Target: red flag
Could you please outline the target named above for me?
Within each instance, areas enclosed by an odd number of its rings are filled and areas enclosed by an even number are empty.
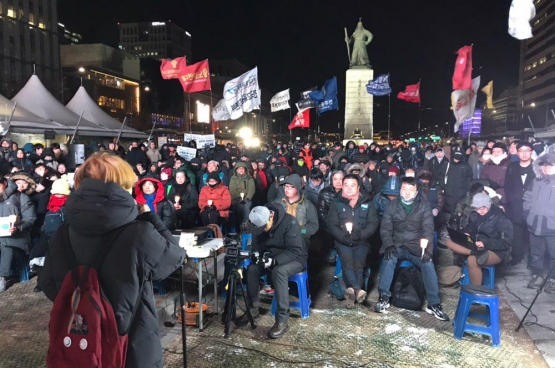
[[[182,67],[180,71],[179,81],[180,81],[182,85],[185,92],[190,93],[206,90],[210,90],[211,86],[209,66],[208,60],[205,60],[189,66]]]
[[[454,73],[452,78],[453,90],[463,90],[472,88],[472,46],[465,46],[458,50],[458,55],[455,66]]]
[[[182,67],[188,66],[185,60],[185,56],[180,57],[173,59],[162,59],[162,65],[160,65],[160,73],[162,74],[162,78],[167,79],[175,79],[179,78],[179,73]]]
[[[310,108],[305,110],[297,113],[288,127],[289,131],[295,128],[309,128],[310,126]]]
[[[407,101],[407,102],[420,103],[420,82],[418,82],[418,83],[414,85],[410,85],[406,86],[406,88],[404,92],[400,92],[397,97],[400,99]]]

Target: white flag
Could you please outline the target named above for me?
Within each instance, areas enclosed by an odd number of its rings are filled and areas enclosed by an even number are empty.
[[[290,97],[289,89],[282,91],[274,95],[270,101],[271,107],[271,112],[281,111],[282,110],[289,109],[290,107],[289,103]]]
[[[258,85],[257,66],[255,68],[245,73],[237,78],[233,79],[225,84],[223,94],[227,108],[230,114],[231,119],[235,120],[242,116],[244,112],[249,112],[255,109],[259,109],[261,104],[261,93]]]
[[[213,120],[216,121],[221,121],[230,120],[231,118],[224,99],[221,99],[213,109],[212,114]]]
[[[461,90],[457,90],[453,91],[452,95],[453,105],[453,110],[456,121],[454,127],[454,131],[457,132],[461,124],[467,119],[472,117],[474,113],[476,104],[477,93],[479,89],[480,83],[480,75],[472,80],[472,89]]]
[[[530,21],[536,16],[536,10],[532,0],[513,0],[510,8],[508,26],[508,33],[513,37],[519,40],[529,39],[533,37]]]

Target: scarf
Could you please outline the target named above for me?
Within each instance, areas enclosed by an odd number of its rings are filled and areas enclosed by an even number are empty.
[[[54,196],[56,195],[51,195],[47,206],[48,211],[57,212],[61,209],[60,208],[64,206],[68,196],[58,197]]]
[[[143,193],[143,196],[146,201],[146,203],[148,206],[151,212],[155,213],[156,211],[154,201],[156,197],[156,192],[150,195],[147,195]]]
[[[508,157],[506,153],[502,153],[504,154],[500,156],[491,156],[491,160],[494,164],[499,165],[501,162],[502,161]]]

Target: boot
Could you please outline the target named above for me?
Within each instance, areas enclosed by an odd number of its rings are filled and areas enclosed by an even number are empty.
[[[272,328],[268,331],[267,336],[272,339],[277,339],[283,336],[289,329],[288,323],[287,322],[283,323],[279,323],[276,321]]]
[[[355,293],[353,289],[354,288],[348,287],[350,288],[347,288],[344,295],[345,299],[345,306],[347,309],[351,309],[354,308],[355,300],[356,300]]]

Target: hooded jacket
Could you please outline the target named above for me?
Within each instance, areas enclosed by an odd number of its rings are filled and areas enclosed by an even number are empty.
[[[403,208],[400,203],[400,198],[392,200],[386,208],[381,222],[380,233],[382,241],[381,254],[390,246],[403,247],[416,256],[420,257],[422,253],[420,245],[420,239],[428,239],[428,245],[426,250],[429,254],[433,254],[433,242],[434,222],[430,204],[417,195],[414,200],[412,209],[408,214]]]
[[[326,182],[323,179],[319,186],[315,186],[309,178],[308,181],[307,185],[305,185],[304,190],[304,194],[309,201],[315,206],[319,205],[318,204],[318,200],[319,194],[322,190],[326,188],[327,186]]]
[[[0,196],[0,217],[6,217],[12,215],[19,216],[14,226],[18,229],[13,235],[6,237],[0,237],[0,244],[4,246],[16,247],[28,254],[30,242],[30,232],[36,219],[35,208],[27,195],[23,193],[18,192],[16,184],[12,180],[7,180],[7,185],[4,191]]]
[[[36,185],[37,185],[34,180],[30,174],[26,172],[21,171],[12,175],[11,179],[14,183],[19,180],[23,180],[28,183],[28,189],[24,192],[27,196],[31,196],[35,191]]]
[[[327,214],[327,229],[334,239],[336,244],[349,245],[343,243],[343,239],[348,233],[345,224],[350,221],[353,225],[352,232],[353,236],[357,238],[355,245],[369,245],[369,240],[376,230],[378,226],[379,222],[378,216],[375,208],[372,203],[368,194],[361,190],[359,198],[354,207],[351,207],[348,199],[339,194],[332,203]]]
[[[140,147],[133,147],[129,152],[128,150],[126,157],[126,161],[134,168],[138,163],[142,163],[144,167],[148,167],[147,166],[149,162],[145,152],[142,151]]]
[[[271,229],[267,232],[263,232],[259,235],[252,236],[252,251],[258,251],[261,255],[265,252],[270,252],[271,256],[276,261],[277,265],[283,265],[295,261],[299,262],[302,265],[306,265],[308,253],[304,245],[300,227],[297,220],[292,216],[286,213],[283,207],[274,203],[271,203],[266,205],[270,211],[274,211],[274,220]]]
[[[526,220],[526,223],[530,232],[538,236],[555,236],[555,175],[545,175],[539,163],[547,163],[555,166],[555,153],[545,153],[540,156],[533,162],[533,166],[536,177],[533,182],[532,187],[525,192],[523,200],[523,214]]]
[[[181,210],[175,212],[177,213],[188,211],[198,212],[198,204],[199,196],[197,191],[195,187],[188,180],[182,185],[176,184],[175,179],[170,188],[166,197],[171,203],[175,203],[176,196],[180,196],[179,203],[181,206]]]
[[[398,197],[400,193],[400,179],[396,176],[391,176],[387,181],[386,185],[383,186],[379,194],[374,197],[373,201],[373,205],[376,210],[380,220],[381,220],[385,212],[385,210],[390,201],[387,195],[393,195]]]
[[[317,232],[319,227],[317,212],[315,206],[303,195],[301,179],[297,174],[290,174],[280,185],[282,186],[286,184],[294,185],[299,195],[299,198],[296,202],[290,203],[283,191],[283,186],[280,191],[280,196],[273,202],[280,205],[284,208],[286,212],[296,218],[300,226],[303,237],[309,237],[313,235]]]
[[[219,212],[219,215],[224,218],[229,218],[229,210],[231,206],[231,196],[228,188],[221,181],[216,187],[212,188],[208,185],[204,186],[200,191],[198,205],[201,211],[202,212],[207,205],[208,207],[208,200],[212,200],[212,203],[216,208]]]
[[[229,190],[232,200],[241,200],[240,193],[244,193],[244,199],[251,201],[255,194],[256,189],[256,185],[254,179],[250,174],[246,163],[241,161],[236,164],[234,169],[234,173],[231,177],[230,181]],[[241,167],[245,169],[245,175],[239,175],[236,170]]]
[[[428,163],[428,167],[431,171],[432,181],[433,185],[439,185],[443,188],[445,184],[445,177],[449,164],[449,160],[444,156],[440,162],[437,157],[434,156]]]
[[[106,243],[106,234],[119,227],[127,225],[113,244],[98,272],[102,291],[114,309],[119,333],[129,332],[129,339],[126,368],[163,368],[163,354],[158,327],[158,319],[151,281],[164,280],[184,262],[185,252],[157,216],[151,213],[146,213],[138,217],[138,209],[131,195],[116,184],[93,179],[84,179],[78,189],[68,198],[65,208],[69,224],[69,239],[79,265],[90,264]],[[67,262],[59,230],[53,237],[48,245],[44,267],[39,276],[38,283],[48,298],[54,301],[70,268]],[[135,307],[135,317],[130,320]]]
[[[482,241],[486,250],[494,251],[503,261],[513,241],[513,225],[505,215],[503,211],[493,204],[488,212],[485,216],[479,216],[477,212],[472,212],[469,219],[469,223],[463,232],[468,233],[474,241]]]
[[[175,211],[173,205],[165,197],[165,189],[161,181],[153,178],[144,178],[137,183],[134,190],[137,202],[146,205],[147,201],[142,190],[142,186],[147,180],[155,184],[156,188],[154,203],[155,208],[155,212],[160,218],[164,224],[169,230],[173,230],[175,227]]]
[[[303,157],[305,162],[305,164],[309,171],[312,169],[313,163],[313,156],[312,152],[310,148],[307,151],[304,147],[300,150],[299,155],[299,157]]]
[[[367,170],[367,166],[363,164],[358,163],[354,163],[346,167],[346,172],[347,174],[351,174],[354,170],[359,170],[359,174],[358,175],[362,184],[362,188],[366,191],[367,195],[372,193],[372,186],[371,182],[367,176],[366,177]]]
[[[150,163],[157,162],[162,160],[162,155],[161,157],[160,151],[155,148],[149,148],[146,153],[146,155]]]

